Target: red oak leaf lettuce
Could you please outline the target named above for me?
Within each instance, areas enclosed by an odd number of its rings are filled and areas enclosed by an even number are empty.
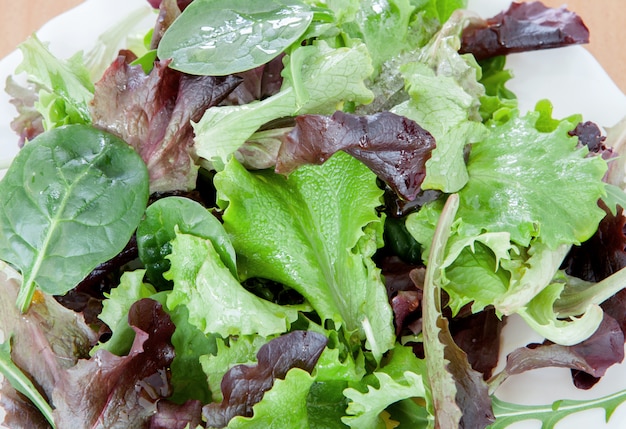
[[[130,310],[128,318],[129,324],[137,332],[132,347],[127,356],[116,356],[105,350],[99,350],[90,360],[82,360],[65,372],[55,387],[51,398],[55,407],[54,416],[58,427],[121,428],[145,428],[157,408],[157,402],[171,394],[166,372],[174,357],[174,348],[170,341],[175,328],[170,318],[158,302],[150,299],[143,299],[134,303]]]
[[[198,121],[206,109],[221,102],[239,82],[238,78],[231,76],[224,77],[196,76],[187,75],[169,68],[169,60],[155,62],[154,67],[149,74],[145,74],[141,66],[128,64],[134,59],[131,54],[122,54],[116,59],[96,84],[91,109],[94,125],[118,136],[134,147],[149,167],[151,192],[194,189],[196,183],[197,169],[191,148],[194,136],[191,121]]]

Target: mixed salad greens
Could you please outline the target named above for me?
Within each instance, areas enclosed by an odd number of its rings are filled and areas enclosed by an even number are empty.
[[[506,83],[512,76],[505,63],[509,53],[587,42],[589,33],[579,17],[565,9],[549,9],[539,3],[516,4],[487,21],[468,11],[465,0],[185,0],[148,0],[155,11],[155,24],[140,43],[132,40],[103,64],[81,51],[68,60],[57,59],[35,35],[20,46],[24,59],[17,72],[29,76],[26,88],[10,78],[6,86],[20,115],[12,123],[22,147],[0,184],[0,325],[6,337],[0,347],[1,401],[9,427],[194,428],[500,428],[532,418],[548,429],[573,412],[602,407],[608,417],[626,398],[626,390],[591,401],[562,401],[544,406],[515,405],[498,399],[498,388],[510,376],[543,367],[570,367],[575,386],[591,388],[611,365],[623,361],[626,317],[623,167],[616,139],[579,115],[555,119],[549,100],[540,101],[533,112],[522,112]],[[515,314],[547,341],[516,349],[496,372],[502,327]]]

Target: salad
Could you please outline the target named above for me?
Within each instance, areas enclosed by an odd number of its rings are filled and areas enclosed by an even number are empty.
[[[5,376],[0,398],[9,427],[324,427],[499,428],[535,418],[547,428],[580,411],[596,407],[610,413],[626,399],[626,390],[597,399],[528,406],[501,401],[497,393],[510,376],[551,366],[572,368],[572,384],[587,390],[623,358],[625,318],[620,304],[623,297],[623,175],[616,129],[606,134],[579,115],[555,119],[548,99],[523,112],[508,85],[507,54],[524,50],[586,42],[587,30],[576,15],[537,4],[516,5],[487,21],[466,10],[465,1],[326,2],[153,1],[153,28],[98,61],[94,51],[56,59],[36,36],[21,45],[27,87],[10,78],[7,87],[19,114],[13,124],[22,148],[0,183],[0,325],[6,336],[0,350],[0,367]],[[516,349],[497,367],[503,325],[520,318],[546,342]],[[111,40],[141,18],[134,15],[102,38],[107,46],[118,46]]]

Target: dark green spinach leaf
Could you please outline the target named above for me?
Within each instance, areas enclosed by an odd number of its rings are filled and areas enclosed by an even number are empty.
[[[70,290],[98,265],[119,253],[127,243],[144,213],[147,202],[149,181],[146,166],[137,153],[121,139],[87,125],[68,125],[42,134],[26,145],[18,154],[0,184],[0,258],[18,267],[23,274],[23,282],[17,301],[22,311],[27,311],[36,286],[48,294],[60,295]]]
[[[235,260],[235,251],[226,232],[219,220],[200,204],[192,200],[181,197],[168,197],[157,201],[148,207],[144,220],[139,224],[137,232],[137,239],[140,259],[146,267],[148,278],[153,286],[160,290],[171,289],[171,282],[163,278],[163,273],[170,268],[170,261],[165,257],[171,253],[171,241],[176,238],[176,226],[180,232],[211,240],[222,261],[235,277],[238,278]]]
[[[313,18],[313,12],[305,5],[295,0],[252,1],[248,0],[194,0],[166,31],[158,46],[158,57],[162,59],[172,59],[171,68],[191,74],[198,75],[222,76],[255,68],[270,61],[299,39],[307,29]]]

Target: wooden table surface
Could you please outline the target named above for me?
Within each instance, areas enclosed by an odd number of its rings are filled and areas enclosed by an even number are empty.
[[[570,10],[577,12],[583,19],[590,29],[591,35],[591,43],[585,47],[591,52],[621,89],[626,93],[626,0],[544,0],[545,4],[556,7],[566,4]],[[85,0],[0,0],[0,9],[2,13],[0,17],[0,58],[11,51],[31,33],[52,17],[80,3]]]

